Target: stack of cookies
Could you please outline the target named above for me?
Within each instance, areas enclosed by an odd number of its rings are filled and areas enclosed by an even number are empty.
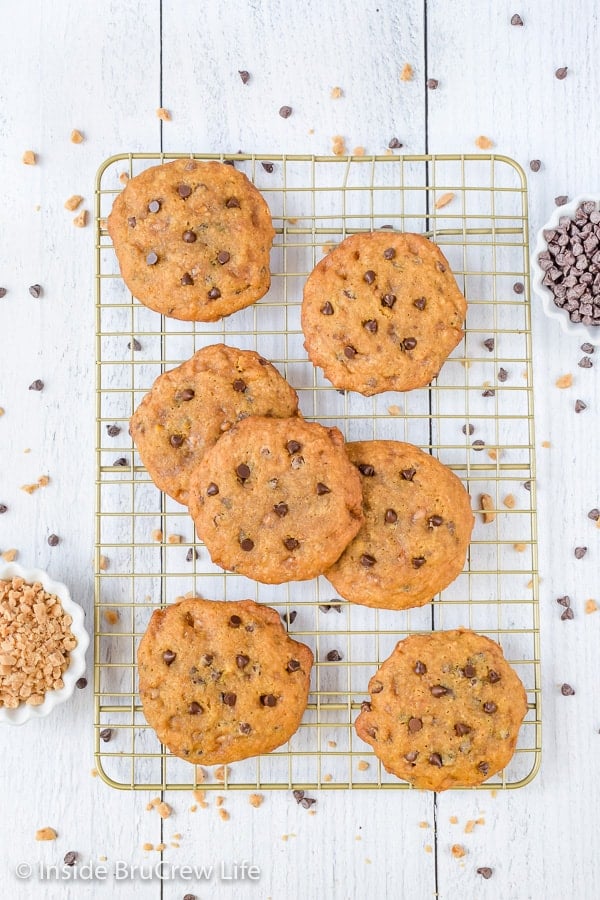
[[[159,377],[132,415],[129,431],[154,484],[188,509],[214,564],[262,583],[275,584],[326,576],[344,599],[367,606],[400,610],[425,604],[462,572],[474,522],[467,490],[447,467],[412,445],[390,440],[346,443],[340,431],[302,418],[296,393],[270,362],[253,351],[218,344],[202,348],[183,364]],[[146,718],[172,752],[193,763],[225,763],[271,750],[288,740],[299,726],[307,702],[313,654],[308,647],[287,637],[276,610],[248,601],[222,603],[192,598],[154,612],[138,651],[140,693]],[[440,249],[420,235],[389,232],[352,235],[315,266],[305,285],[302,316],[306,352],[336,388],[370,395],[389,390],[407,391],[428,384],[461,339],[466,302]],[[114,204],[108,223],[124,280],[133,294],[152,310],[181,319],[212,322],[257,301],[270,287],[269,252],[275,234],[266,202],[249,180],[232,166],[184,159],[147,170],[131,180]],[[436,633],[402,641],[368,685],[372,698],[356,721],[357,733],[371,744],[387,769],[414,784],[435,789],[479,783],[503,767],[512,754],[526,706],[524,690],[496,644],[470,631]]]

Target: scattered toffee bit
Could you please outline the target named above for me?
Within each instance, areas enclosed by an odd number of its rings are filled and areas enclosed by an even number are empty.
[[[567,683],[563,683],[561,686],[561,694],[564,696],[571,696],[575,694],[575,691],[571,685]]]
[[[477,874],[481,875],[484,879],[488,880],[492,877],[493,871],[490,867],[484,867],[480,867],[476,869]]]
[[[112,738],[113,733],[111,728],[107,728],[100,730],[99,737],[103,742],[108,743]]]
[[[467,426],[466,424],[462,426],[462,433],[466,435],[467,433],[471,436],[474,432],[474,427],[471,423]]]
[[[65,855],[63,860],[64,864],[70,867],[74,866],[74,865],[77,860],[77,853],[74,851],[68,851]],[[101,738],[103,732],[101,732]]]
[[[587,406],[582,400],[578,399],[577,399],[575,403],[575,413],[579,413],[587,408]]]
[[[538,159],[532,159],[529,164],[531,171],[536,172],[540,171],[541,165],[541,161]]]
[[[573,620],[574,618],[574,613],[571,607],[565,609],[563,613],[561,615],[561,620],[565,621],[566,620]]]
[[[274,165],[272,162],[262,161],[261,164],[263,168],[266,172],[270,174],[274,171]]]
[[[50,534],[48,537],[47,542],[50,547],[56,547],[59,543],[60,539],[59,538],[56,534]]]
[[[568,67],[559,67],[555,72],[555,77],[559,80],[563,80],[567,77]]]
[[[86,688],[88,683],[87,678],[83,677],[80,677],[76,682],[75,684],[76,688],[81,689],[81,690]]]
[[[523,20],[519,14],[515,14],[511,17],[510,24],[513,26],[523,26],[524,24]]]
[[[581,559],[586,555],[587,551],[587,547],[581,546],[575,548],[574,553],[576,559]]]
[[[128,342],[127,347],[130,350],[137,351],[141,351],[142,347],[140,343],[137,339],[134,338],[131,342]]]
[[[343,658],[341,654],[338,650],[334,649],[327,653],[326,658],[329,661],[335,661],[333,662],[341,661]]]
[[[38,299],[42,296],[43,290],[40,284],[34,284],[29,287],[29,293],[33,298]]]
[[[439,84],[439,80],[434,78],[430,78],[426,81],[426,85],[429,90],[435,90],[438,88]]]
[[[268,707],[275,707],[277,703],[277,698],[272,694],[260,695],[260,701],[261,705]]]
[[[593,367],[593,365],[592,361],[588,356],[584,356],[578,363],[579,367],[588,369]]]
[[[242,82],[244,85],[248,83],[250,79],[250,75],[248,71],[246,70],[238,70],[238,73],[240,77]]]
[[[297,616],[297,610],[292,610],[288,613],[283,614],[282,618],[285,623],[289,625],[293,624]]]
[[[283,105],[279,110],[279,114],[282,118],[286,119],[290,117],[293,111],[291,107],[286,105]]]
[[[254,548],[254,543],[250,538],[245,538],[240,541],[240,546],[243,551],[248,552],[252,551]]]
[[[29,386],[29,390],[39,392],[44,389],[44,382],[39,379],[35,379]]]
[[[483,345],[487,348],[489,352],[493,352],[495,346],[495,342],[494,338],[489,338],[485,340],[484,339]]]
[[[392,137],[388,144],[388,148],[391,149],[398,149],[402,147],[403,145],[399,140],[397,137]]]

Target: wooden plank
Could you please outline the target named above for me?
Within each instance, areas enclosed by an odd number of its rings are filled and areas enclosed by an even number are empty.
[[[517,900],[548,895],[593,897],[598,876],[598,859],[586,852],[584,836],[597,829],[598,790],[597,711],[590,674],[595,666],[598,622],[584,614],[584,599],[595,596],[594,559],[597,554],[594,523],[586,518],[587,509],[596,506],[600,490],[598,474],[587,462],[597,433],[593,414],[598,402],[598,383],[592,372],[577,368],[581,341],[563,335],[557,324],[546,319],[535,296],[533,310],[537,444],[543,693],[543,762],[541,775],[528,787],[491,797],[489,793],[451,792],[437,798],[439,898],[495,895]],[[597,120],[589,111],[594,109],[600,77],[595,69],[583,64],[598,15],[596,3],[582,2],[576,16],[562,4],[508,3],[481,4],[468,0],[453,5],[452,17],[441,0],[427,0],[427,77],[439,78],[439,89],[429,92],[428,143],[433,152],[478,152],[473,141],[482,134],[494,141],[494,151],[514,157],[528,172],[531,234],[550,216],[556,195],[581,193],[595,184],[595,164],[588,148],[596,143]],[[563,623],[555,598],[566,593],[572,596],[576,620]],[[559,374],[574,373],[574,387],[561,392],[553,385]],[[563,681],[573,681],[575,697],[562,697],[559,688]],[[575,561],[573,547],[590,544],[586,559]],[[475,873],[480,865],[495,869],[489,883]],[[588,404],[588,411],[576,417],[573,407],[578,396]],[[486,823],[464,835],[465,824],[482,816]],[[450,846],[463,843],[468,856],[454,859]],[[553,76],[558,66],[569,66],[569,76],[562,82]],[[534,157],[542,161],[541,171],[532,174],[527,163]],[[515,11],[524,19],[524,28],[509,25]],[[560,822],[560,853],[555,841]]]

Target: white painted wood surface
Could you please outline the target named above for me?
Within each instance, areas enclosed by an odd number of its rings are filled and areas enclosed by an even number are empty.
[[[171,150],[329,153],[334,134],[344,134],[348,151],[362,144],[368,153],[381,152],[396,135],[410,152],[471,152],[480,133],[522,164],[540,157],[543,169],[529,178],[531,227],[542,225],[557,195],[596,192],[599,74],[594,55],[599,31],[595,0],[568,5],[555,0],[506,3],[376,0],[360,5],[350,0],[259,0],[74,3],[25,0],[17,5],[1,2],[3,44],[0,84],[0,282],[9,292],[0,302],[0,407],[0,500],[11,508],[0,520],[0,550],[17,547],[23,564],[40,565],[67,581],[91,618],[94,476],[92,229],[75,230],[62,202],[80,192],[91,210],[94,172],[105,156],[125,150],[160,150]],[[226,795],[230,821],[222,822],[215,807],[189,814],[189,795],[167,796],[176,813],[162,825],[146,808],[148,794],[113,791],[91,776],[93,735],[91,688],[45,721],[0,731],[4,815],[0,822],[0,880],[15,897],[180,897],[188,890],[200,897],[344,898],[429,897],[498,897],[508,900],[549,897],[595,898],[600,868],[593,846],[600,810],[600,705],[596,672],[600,614],[585,616],[584,601],[598,595],[598,531],[585,513],[600,502],[600,479],[592,464],[599,435],[597,370],[578,369],[579,347],[534,307],[544,724],[542,773],[527,789],[490,796],[487,792],[445,794],[436,799],[418,792],[334,792],[321,795],[313,817],[283,794],[267,794],[262,808],[251,809],[244,794]],[[143,881],[67,885],[16,881],[15,863],[57,862],[72,848],[85,860],[153,862],[159,857],[140,848],[181,832],[180,849],[167,847],[167,863],[217,865],[247,858],[262,869],[261,881],[233,887],[215,876],[207,886]],[[575,621],[562,623],[555,597],[567,593],[573,598]],[[51,486],[29,498],[18,487],[47,472]],[[60,833],[56,844],[36,845],[34,831],[49,824]],[[38,167],[24,167],[19,160],[25,148],[39,152]],[[574,386],[564,392],[553,387],[557,376],[573,372]],[[406,61],[414,67],[414,81],[401,84],[398,74]],[[161,103],[161,99],[174,118],[161,126],[154,112]],[[71,128],[81,128],[87,139],[80,147],[69,142]],[[41,300],[31,299],[26,287],[38,281],[45,288]],[[452,843],[464,844],[468,855],[457,861],[449,851]],[[575,561],[572,549],[581,543],[590,547],[584,560]],[[482,815],[486,823],[464,835],[465,823]],[[495,869],[489,883],[474,872],[479,865]],[[47,384],[41,395],[26,389],[36,377]],[[60,546],[51,550],[45,540],[52,530],[61,536]],[[424,95],[426,77],[439,78],[439,89]],[[553,73],[559,65],[569,66],[568,78],[558,82]],[[276,115],[283,103],[295,108],[288,121]],[[574,698],[559,694],[562,681],[574,684]],[[572,410],[577,396],[589,405],[579,417]],[[514,11],[525,19],[523,29],[508,25]],[[253,78],[244,87],[236,70],[247,69]],[[331,101],[330,89],[341,85],[345,97]]]

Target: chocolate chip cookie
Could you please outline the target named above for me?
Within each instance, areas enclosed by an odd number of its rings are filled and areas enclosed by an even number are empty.
[[[305,337],[305,347],[311,360],[337,388],[354,390],[368,396],[390,390],[406,391],[429,384],[463,336],[462,328],[467,305],[444,256],[436,245],[421,235],[385,232],[352,235],[346,239],[318,263],[305,284],[302,308],[302,326]]]
[[[272,416],[285,418],[294,417],[298,411],[298,399],[295,391],[269,362],[253,351],[216,344],[201,349],[190,359],[178,367],[159,376],[134,413],[130,422],[130,432],[145,466],[155,484],[180,503],[187,504],[190,475],[209,446],[214,445],[221,435],[237,422],[250,415]]]
[[[408,443],[382,440],[348,443],[345,450],[360,474],[364,500],[365,521],[360,531],[325,576],[345,599],[365,606],[399,609],[422,606],[457,577],[463,568],[474,522],[469,496],[461,482],[453,472],[433,457]]]
[[[360,475],[346,455],[343,438],[339,430],[300,419],[278,419],[252,416],[231,427],[205,455],[190,480],[189,507],[199,536],[205,543],[213,562],[225,568],[265,583],[278,583],[312,578],[322,573],[334,563],[360,528],[363,521]]]
[[[286,742],[298,728],[307,703],[313,654],[307,646],[288,637],[275,610],[249,600],[219,602],[201,599],[186,599],[153,613],[138,650],[139,690],[145,718],[172,753],[192,763],[210,765],[227,763],[268,752]]]
[[[149,168],[131,179],[115,201],[107,223],[124,281],[131,293],[145,305],[158,312],[182,320],[215,321],[255,302],[268,291],[270,284],[269,256],[274,234],[269,208],[263,197],[245,175],[232,167],[218,162],[199,162],[192,159],[181,159],[173,162]]]
[[[437,791],[480,784],[505,767],[513,756],[520,726],[527,711],[527,696],[519,677],[507,662],[499,644],[466,628],[412,636],[401,641],[369,682],[370,702],[365,703],[355,725],[358,736],[371,745],[387,771],[409,782],[417,788]]]

